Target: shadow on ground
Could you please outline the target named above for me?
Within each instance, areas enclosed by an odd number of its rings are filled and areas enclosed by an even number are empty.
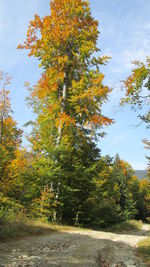
[[[142,267],[144,266],[140,260],[140,259],[136,257],[134,248],[125,242],[127,241],[123,239],[121,241],[116,239],[120,236],[118,235],[110,233],[101,232],[78,230],[74,231],[68,230],[70,231],[58,232],[53,231],[47,235],[27,237],[20,240],[3,243],[2,241],[0,244],[0,266],[13,266],[17,267],[21,266],[54,267],[54,266],[65,267],[90,267],[94,266],[105,267],[125,267],[131,265],[138,267]],[[105,239],[105,233],[108,236]],[[109,233],[110,235],[110,240],[109,237]]]
[[[25,222],[19,221],[21,222],[10,222],[4,223],[0,225],[0,242],[7,242],[15,238],[16,239],[22,238],[28,236],[33,236],[49,234],[52,232],[56,232],[58,231],[57,228],[55,229],[47,224],[35,223],[29,222]]]

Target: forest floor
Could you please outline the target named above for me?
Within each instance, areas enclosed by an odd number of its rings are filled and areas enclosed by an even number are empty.
[[[31,266],[32,267],[71,267],[93,267],[91,266],[100,267],[142,267],[146,266],[137,253],[136,249],[138,242],[148,237],[150,233],[150,225],[144,224],[140,230],[123,233],[115,233],[75,228],[63,228],[59,231],[53,231],[46,235],[27,237],[20,239],[2,242],[0,242],[0,266],[11,267]]]

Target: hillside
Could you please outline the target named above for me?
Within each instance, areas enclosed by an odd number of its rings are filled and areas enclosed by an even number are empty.
[[[147,174],[146,170],[135,170],[135,175],[140,179],[142,179],[146,177],[146,172]]]

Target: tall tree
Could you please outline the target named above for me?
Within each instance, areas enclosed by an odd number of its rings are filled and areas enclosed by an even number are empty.
[[[0,74],[1,89],[0,92],[0,144],[1,144],[3,140],[4,128],[4,120],[8,118],[9,115],[11,110],[9,96],[8,98],[9,90],[6,90],[7,85],[9,85],[11,80],[11,79],[8,75],[8,74],[1,71]]]
[[[82,194],[85,181],[88,183],[89,179],[92,180],[92,164],[97,160],[98,154],[92,138],[97,136],[98,131],[102,126],[111,124],[112,120],[102,114],[102,105],[107,99],[110,88],[103,83],[104,76],[99,67],[107,62],[108,57],[96,57],[96,53],[100,51],[97,47],[98,33],[98,22],[92,17],[89,5],[87,1],[77,0],[54,0],[50,2],[50,15],[46,16],[42,19],[37,15],[30,23],[27,34],[27,38],[23,45],[19,45],[19,48],[24,48],[29,50],[29,56],[33,56],[38,58],[43,69],[43,74],[37,85],[32,88],[29,101],[37,115],[37,119],[33,128],[33,136],[31,139],[34,151],[52,159],[50,160],[53,167],[53,173],[51,186],[55,192],[56,196],[60,195],[60,188],[66,187],[65,183],[67,183],[68,189],[78,195],[78,199],[86,194]],[[85,167],[91,172],[91,176],[84,171]],[[79,209],[81,201],[76,201]],[[90,150],[93,157],[93,160],[90,155]],[[87,151],[87,160],[86,158],[85,151]],[[71,180],[75,181],[73,186]],[[83,182],[81,186],[79,180]]]
[[[16,211],[20,209],[20,205],[17,204],[13,198],[9,199],[9,196],[8,192],[10,192],[9,188],[11,183],[11,189],[13,186],[12,184],[13,180],[13,175],[14,175],[13,171],[10,167],[13,161],[16,157],[16,150],[18,150],[20,146],[21,142],[22,130],[18,129],[16,121],[13,119],[12,114],[11,105],[9,97],[9,91],[7,88],[11,81],[11,80],[7,73],[0,72],[0,223],[2,223],[4,219],[5,221],[5,217],[7,214],[7,209],[11,209],[11,211],[14,211],[14,215]],[[11,191],[11,195],[13,194]]]
[[[46,115],[53,120],[53,124],[58,127],[58,136],[62,130],[59,130],[70,125],[74,125],[87,128],[88,126],[92,129],[96,129],[102,125],[111,123],[111,120],[101,115],[101,106],[104,101],[107,100],[107,96],[110,91],[109,87],[103,85],[104,75],[100,72],[99,67],[107,61],[108,57],[96,58],[94,54],[100,50],[97,48],[98,30],[98,22],[92,18],[88,2],[79,0],[55,0],[50,2],[51,14],[42,19],[37,15],[35,15],[35,19],[31,22],[28,30],[26,42],[18,48],[25,48],[30,50],[29,55],[37,57],[40,61],[42,66],[45,70],[40,80],[33,90],[32,95],[32,99],[39,105],[43,112],[43,116]]]
[[[6,170],[8,165],[11,161],[11,160],[15,158],[15,150],[18,149],[21,143],[21,138],[22,132],[21,130],[17,128],[17,124],[16,123],[13,119],[11,115],[12,111],[11,109],[11,105],[9,97],[9,90],[7,90],[7,86],[9,85],[11,80],[7,73],[0,72],[0,79],[1,83],[0,94],[0,180],[3,180],[5,176],[9,175],[5,173]]]

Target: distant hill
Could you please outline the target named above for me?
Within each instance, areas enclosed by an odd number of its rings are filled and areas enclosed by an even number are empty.
[[[142,179],[146,177],[147,171],[145,170],[135,170],[135,175],[140,179]]]

